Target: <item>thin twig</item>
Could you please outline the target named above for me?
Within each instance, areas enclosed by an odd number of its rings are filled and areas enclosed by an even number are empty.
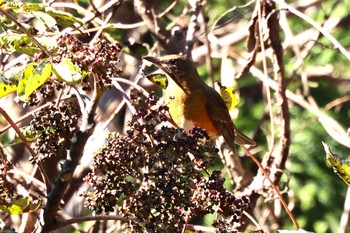
[[[97,31],[93,38],[90,42],[90,44],[92,44],[96,42],[102,33],[104,29],[101,27],[100,26],[100,30]],[[109,21],[110,21],[114,14],[114,12],[110,12],[107,16],[103,24],[103,26],[107,25]]]
[[[14,121],[13,120],[14,124],[17,124],[28,118],[34,114],[35,113],[56,103],[57,103],[57,100],[56,100],[49,102],[37,108],[32,111],[26,113],[26,114],[22,116],[18,119]],[[0,135],[2,134],[12,127],[11,123],[10,125],[9,123],[8,125],[1,129],[0,131]],[[66,98],[61,98],[60,102],[61,101],[63,101],[73,98],[71,97],[64,97]]]
[[[0,107],[0,112],[9,123],[16,132],[21,140],[24,144],[24,145],[27,149],[33,158],[37,157],[36,156],[36,154],[29,144],[25,136],[21,131],[19,128],[12,119],[3,108]],[[44,182],[45,182],[47,190],[49,190],[51,186],[50,180],[46,172],[46,171],[41,162],[38,162],[37,164],[38,166]]]
[[[269,176],[269,175],[265,169],[260,162],[256,159],[254,155],[252,155],[248,149],[244,146],[242,146],[243,148],[249,156],[255,163],[259,168],[260,170],[264,175],[264,176],[269,182],[271,186],[277,195],[281,203],[285,209],[288,215],[298,230],[300,227],[297,221],[292,213],[289,209],[288,206],[284,200],[283,196],[282,195],[279,191],[274,183]]]
[[[122,93],[130,93],[131,89],[134,88],[139,91],[143,93],[145,96],[149,96],[149,93],[143,88],[137,84],[142,77],[143,77],[141,68],[140,70],[136,76],[135,80],[133,82],[125,79],[119,78],[115,78],[114,82],[122,82],[127,84],[130,86],[126,91],[122,91]],[[123,98],[122,100],[114,111],[107,120],[102,127],[104,129],[106,129],[120,110],[121,110],[125,103],[128,103],[125,101],[130,101],[126,98]],[[118,90],[119,86],[119,85],[115,84],[115,85]]]
[[[342,104],[346,102],[350,101],[350,95],[345,95],[347,96],[343,96],[332,101],[325,105],[325,110],[328,110],[332,108]]]
[[[266,26],[266,18],[263,19],[262,11],[262,7],[260,4],[261,1],[257,1],[258,21],[257,20],[258,25],[259,35],[259,40],[261,49],[261,53],[264,55],[262,60],[263,64],[264,79],[263,82],[266,93],[267,106],[270,118],[270,133],[271,131],[270,139],[268,144],[270,153],[272,153],[272,152],[274,148],[274,139],[275,135],[274,134],[275,130],[274,125],[274,116],[272,106],[271,98],[271,94],[269,86],[268,86],[266,81],[268,78],[267,62],[266,58],[267,58],[265,49],[265,45],[264,36],[266,32],[262,28]]]
[[[294,93],[286,89],[286,97],[290,100],[307,110],[315,116],[316,116],[319,121],[332,138],[340,143],[345,146],[350,147],[350,138],[346,130],[335,120],[323,112],[317,105],[313,105],[309,102],[305,100],[303,96]],[[252,66],[250,70],[251,73],[262,81],[265,79],[264,73],[259,69],[254,66]],[[278,90],[278,86],[277,82],[271,79],[268,79],[267,82],[270,87],[271,88],[276,91]],[[236,60],[241,66],[245,66],[245,60],[240,58]]]
[[[95,216],[91,216],[75,217],[70,219],[57,221],[52,228],[52,230],[55,230],[66,226],[71,225],[75,223],[79,223],[89,221],[103,221],[107,220],[122,221],[129,221],[133,219],[134,218],[118,215],[99,215]]]
[[[345,201],[344,202],[344,206],[343,211],[340,222],[339,226],[338,233],[346,233],[347,231],[346,229],[348,225],[350,216],[350,187],[348,187]]]
[[[350,53],[335,39],[332,35],[316,22],[312,19],[295,8],[289,5],[283,1],[281,0],[273,0],[278,4],[279,4],[282,9],[284,8],[288,10],[292,13],[304,20],[310,24],[325,36],[346,58],[350,61]]]

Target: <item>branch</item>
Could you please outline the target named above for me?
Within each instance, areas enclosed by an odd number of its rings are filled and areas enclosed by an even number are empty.
[[[267,0],[266,5],[268,15],[269,15],[267,23],[269,35],[269,37],[273,51],[273,58],[275,77],[277,79],[278,87],[276,98],[279,105],[282,119],[280,124],[282,131],[281,143],[282,143],[280,151],[275,154],[278,156],[275,159],[274,165],[279,169],[285,169],[285,163],[287,159],[289,154],[290,138],[290,117],[288,103],[286,96],[286,85],[284,73],[283,53],[283,49],[281,41],[279,34],[280,29],[279,26],[279,21],[277,11],[275,11],[275,4],[270,2],[269,6]],[[278,183],[282,174],[280,171],[278,177],[276,177],[275,183]],[[278,157],[278,162],[276,160]]]
[[[55,225],[54,230],[73,224],[88,221],[102,221],[106,220],[123,221],[131,221],[134,219],[131,217],[127,217],[119,215],[99,215],[97,216],[88,216],[72,218],[72,219],[58,221]],[[187,230],[193,230],[207,232],[217,232],[219,231],[215,228],[197,225],[189,224],[187,224],[186,227]]]
[[[275,0],[273,1],[279,4],[281,8],[284,8],[302,19],[307,22],[311,25],[326,37],[350,62],[350,54],[334,37],[327,31],[321,26],[312,19],[298,10],[291,6],[287,4],[283,1],[279,0]]]
[[[194,12],[191,17],[188,26],[188,28],[186,36],[186,42],[185,49],[186,55],[187,57],[191,57],[191,51],[192,51],[195,40],[195,34],[198,30],[200,27],[199,22],[199,18],[202,11],[203,3],[203,1],[201,0],[196,0],[191,4],[191,1],[189,1],[192,7],[192,11]],[[204,21],[204,18],[202,14],[202,21]]]
[[[24,144],[24,145],[30,153],[33,158],[37,157],[35,152],[31,147],[28,142],[25,136],[21,131],[16,124],[3,108],[0,107],[0,113],[8,122],[16,132],[21,140]],[[38,162],[37,164],[39,168],[39,170],[42,176],[44,183],[45,181],[46,187],[47,189],[51,187],[50,179],[49,178],[44,167],[43,166],[41,162]],[[34,170],[33,173],[33,177],[35,173],[35,171]]]
[[[266,37],[268,38],[271,44],[273,55],[273,61],[275,79],[277,80],[277,86],[275,89],[277,92],[276,98],[281,116],[281,120],[280,124],[281,128],[281,133],[280,144],[275,151],[273,151],[264,157],[262,164],[268,170],[270,174],[267,174],[263,168],[259,166],[261,168],[251,184],[245,191],[250,196],[253,203],[255,204],[257,199],[260,195],[257,193],[264,188],[264,183],[265,177],[269,180],[271,184],[278,184],[282,175],[289,153],[290,139],[290,117],[288,103],[286,95],[286,86],[284,74],[283,51],[281,40],[279,36],[279,21],[277,11],[276,12],[274,2],[260,0],[259,17],[262,17],[259,21],[259,34],[262,39],[263,33],[267,33]],[[281,195],[277,190],[277,193],[282,203],[294,224],[298,230],[300,227],[283,200]],[[266,68],[265,68],[262,80],[269,90],[270,89],[268,82],[269,79],[266,74]],[[265,40],[259,40],[262,51],[264,51]],[[266,30],[261,30],[261,28],[266,28]],[[258,164],[257,160],[254,161]]]
[[[102,91],[98,89],[95,79],[95,84],[94,93],[90,105],[83,114],[82,125],[72,138],[72,143],[70,149],[68,153],[67,159],[63,165],[60,173],[56,178],[51,191],[48,196],[46,205],[41,214],[40,220],[36,232],[47,232],[51,231],[53,226],[55,222],[55,218],[61,202],[63,196],[67,188],[71,181],[75,170],[80,161],[83,154],[84,148],[88,139],[92,134],[95,127],[94,117],[96,110],[98,101],[101,95],[100,91]]]
[[[332,138],[350,149],[350,137],[345,129],[338,122],[328,115],[323,111],[315,104],[314,105],[314,100],[310,97],[308,101],[301,95],[296,94],[286,89],[286,97],[290,100],[299,105],[303,108],[307,110],[315,116],[316,116],[318,120],[322,125],[323,127]],[[253,66],[250,71],[253,75],[261,80],[264,80],[265,76],[259,69]],[[269,87],[276,91],[278,90],[278,86],[277,82],[269,78],[267,83]],[[245,59],[237,59],[237,61],[241,66],[245,66]]]
[[[155,6],[155,0],[135,0],[134,3],[136,9],[138,13],[146,24],[146,25],[151,32],[156,38],[159,43],[163,47],[167,54],[171,54],[186,53],[185,45],[186,41],[182,33],[178,33],[167,30],[165,26],[161,23],[156,13]]]

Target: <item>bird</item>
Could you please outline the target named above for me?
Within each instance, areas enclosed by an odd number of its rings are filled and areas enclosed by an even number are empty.
[[[224,100],[216,90],[206,84],[201,78],[192,60],[184,56],[174,54],[159,57],[149,56],[142,57],[143,59],[153,64],[163,71],[168,77],[168,83],[164,93],[164,99],[169,109],[170,116],[177,126],[189,131],[194,127],[199,127],[205,129],[212,140],[216,139],[222,135],[226,142],[233,151],[236,151],[235,144],[242,145],[257,145],[254,141],[239,131],[232,120]]]

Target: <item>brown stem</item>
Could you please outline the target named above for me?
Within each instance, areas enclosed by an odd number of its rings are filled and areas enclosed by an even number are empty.
[[[31,147],[28,142],[25,136],[21,131],[16,124],[3,108],[0,107],[0,112],[9,123],[16,132],[23,143],[30,153],[32,157],[36,157],[36,153],[35,152]],[[51,185],[50,181],[46,172],[46,171],[41,162],[38,162],[37,164],[38,166],[44,182],[45,182],[47,190],[48,189],[49,189]]]
[[[40,221],[38,221],[38,226],[36,232],[40,233],[50,232],[55,223],[55,218],[61,202],[63,196],[65,192],[73,177],[74,172],[79,163],[81,158],[83,154],[84,148],[88,139],[92,134],[95,126],[94,117],[96,110],[98,101],[101,95],[100,90],[97,86],[95,77],[95,84],[94,93],[90,105],[83,114],[82,123],[79,129],[75,134],[72,139],[72,143],[66,160],[62,166],[59,174],[56,178],[54,182],[53,186],[47,198],[46,204],[42,212],[41,211]]]

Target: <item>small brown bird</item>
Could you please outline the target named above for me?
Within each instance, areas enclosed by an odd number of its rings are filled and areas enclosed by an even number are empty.
[[[235,150],[235,143],[239,145],[255,145],[255,142],[237,130],[230,116],[227,106],[219,93],[202,81],[192,61],[184,56],[176,55],[168,55],[159,58],[148,56],[142,58],[154,64],[162,70],[169,76],[168,85],[165,91],[165,103],[168,105],[170,114],[176,124],[188,131],[195,126],[204,128],[212,139],[216,139],[218,136],[222,135],[227,143],[234,152]]]

